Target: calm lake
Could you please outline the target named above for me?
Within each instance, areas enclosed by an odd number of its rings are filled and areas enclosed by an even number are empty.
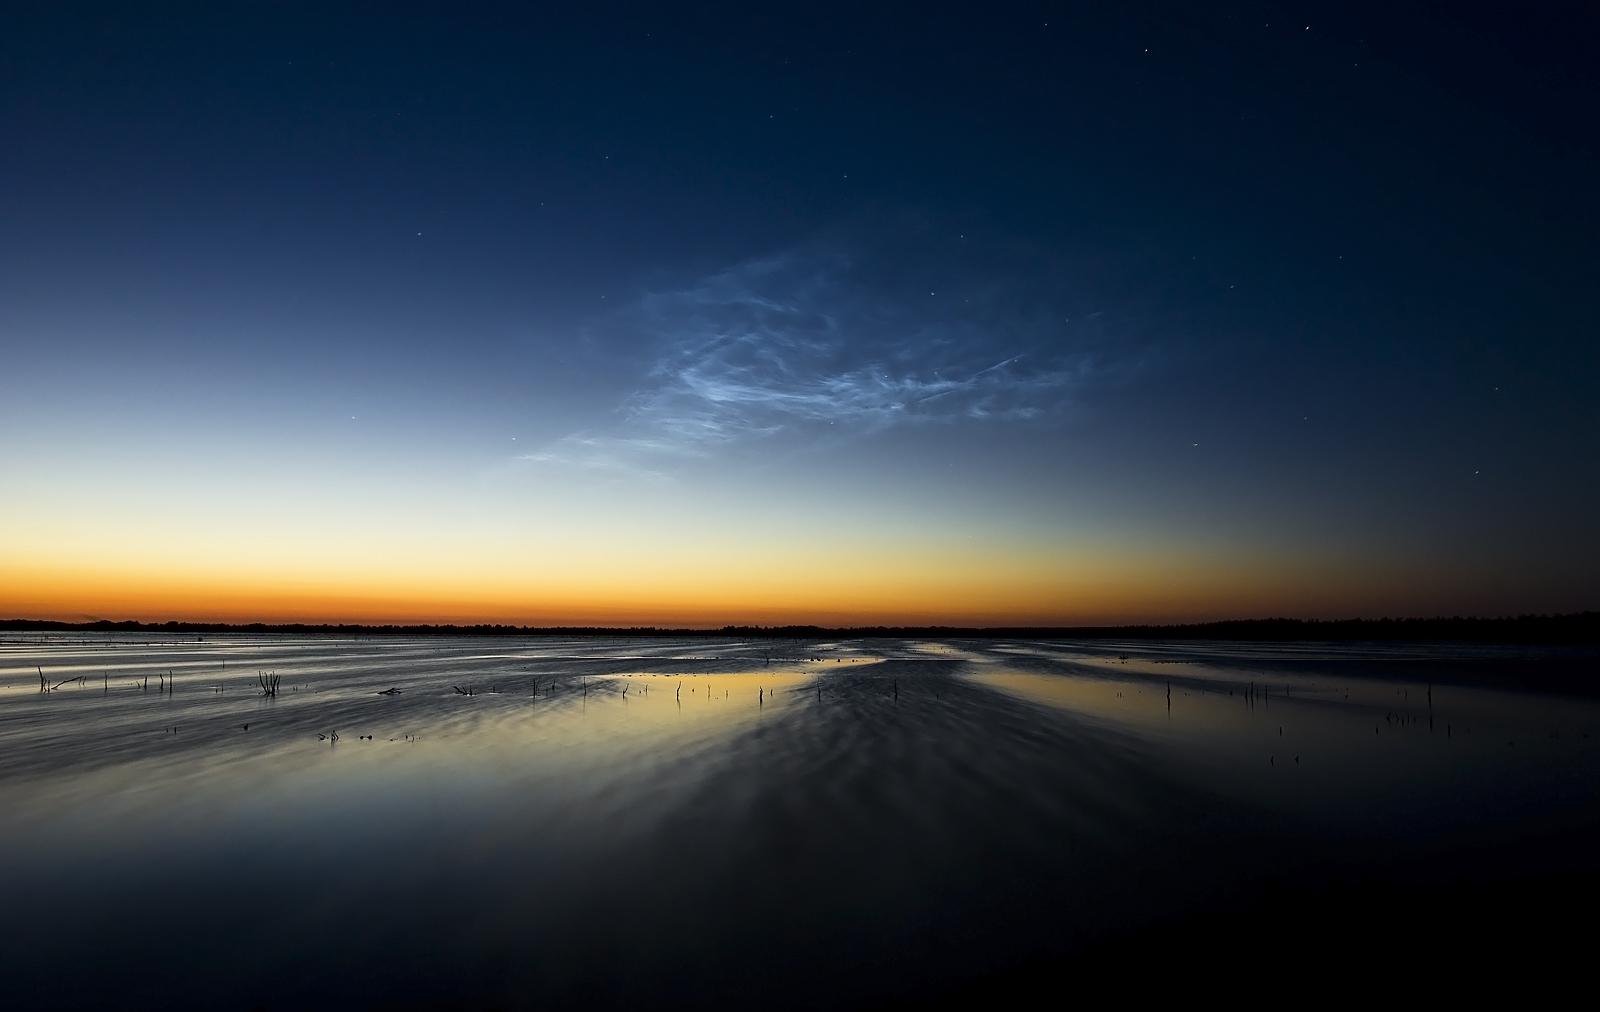
[[[1592,652],[1440,645],[584,638],[178,638],[10,634],[0,649],[0,953],[7,1008],[346,1008],[460,997],[524,1006],[844,1005],[918,993],[1148,923],[1244,902],[1270,881],[1322,881],[1333,875],[1509,875],[1556,868],[1498,868],[1494,849],[1600,823],[1600,700],[1515,686],[1558,684],[1595,664]]]

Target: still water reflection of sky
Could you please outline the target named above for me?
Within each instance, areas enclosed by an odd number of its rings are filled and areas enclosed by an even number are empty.
[[[221,1007],[265,1002],[317,1008],[448,995],[500,995],[506,1005],[558,1001],[643,1007],[760,1000],[776,1007],[907,992],[1148,920],[1216,903],[1360,837],[1416,846],[1488,823],[1521,824],[1591,802],[1600,784],[1600,707],[1593,699],[1508,691],[1451,676],[1452,648],[677,639],[326,639],[273,637],[123,642],[111,638],[27,636],[0,651],[0,900],[9,912],[3,951],[22,1006]],[[281,676],[277,698],[261,696],[258,671]],[[1229,870],[1243,851],[1254,871]]]
[[[1175,776],[1206,789],[1294,814],[1327,832],[1423,836],[1478,821],[1528,815],[1553,805],[1587,802],[1600,769],[1600,706],[1592,699],[1518,692],[1423,678],[1375,678],[1362,670],[1370,652],[1348,654],[1329,648],[1312,663],[1301,657],[1240,667],[1192,646],[1186,659],[1119,654],[1075,658],[1058,648],[1002,651],[1066,664],[1048,673],[1007,663],[1004,655],[977,669],[978,682],[1138,736]]]

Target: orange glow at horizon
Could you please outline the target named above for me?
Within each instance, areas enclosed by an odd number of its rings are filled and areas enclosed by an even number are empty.
[[[1315,581],[1306,578],[1303,568],[1269,564],[1219,566],[1218,560],[1051,553],[908,553],[864,552],[845,558],[774,552],[759,560],[729,556],[591,560],[584,566],[537,567],[512,560],[493,565],[380,567],[320,572],[262,568],[249,578],[200,567],[9,565],[0,593],[0,617],[68,621],[98,620],[350,623],[717,627],[725,625],[865,625],[1040,626],[1198,621],[1286,614],[1316,618],[1344,614],[1371,597],[1358,593],[1359,580],[1324,570]]]

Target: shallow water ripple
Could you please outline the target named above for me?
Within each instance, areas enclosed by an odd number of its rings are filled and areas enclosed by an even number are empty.
[[[1236,901],[1268,878],[1425,853],[1490,823],[1533,827],[1556,811],[1586,811],[1600,785],[1600,713],[1592,699],[1527,693],[1440,677],[1426,684],[1394,675],[1406,658],[1350,652],[1162,645],[602,639],[149,639],[37,637],[0,646],[0,898],[9,914],[2,947],[18,1007],[351,1007],[461,995],[514,1007],[811,1006],[911,994],[1159,918]],[[280,675],[277,697],[263,696],[257,672]]]

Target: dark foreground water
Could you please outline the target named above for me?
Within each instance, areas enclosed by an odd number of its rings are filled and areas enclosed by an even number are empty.
[[[347,1008],[461,997],[502,1007],[843,1006],[919,994],[1159,921],[1241,906],[1270,882],[1315,882],[1334,876],[1508,876],[1591,867],[1586,850],[1540,845],[1600,825],[1600,703],[1581,694],[1592,655],[1447,646],[491,639],[208,639],[203,642],[13,636],[0,650],[0,965],[7,1008]],[[280,676],[276,699],[260,694],[258,671]]]

